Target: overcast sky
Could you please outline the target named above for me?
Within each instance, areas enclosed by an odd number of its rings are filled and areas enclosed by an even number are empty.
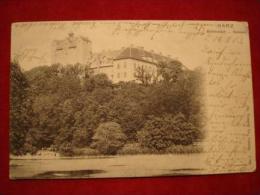
[[[179,33],[164,32],[160,32],[159,27],[156,31],[156,34],[148,30],[136,31],[131,31],[128,25],[123,22],[47,22],[41,23],[14,23],[12,27],[11,58],[13,59],[18,56],[19,62],[23,70],[28,70],[34,67],[42,65],[50,65],[51,61],[51,44],[53,40],[60,40],[66,38],[71,31],[77,36],[84,36],[89,38],[92,42],[92,52],[99,52],[103,50],[108,50],[119,49],[122,47],[126,47],[132,44],[136,46],[144,47],[145,50],[153,50],[157,53],[161,53],[166,56],[168,55],[181,61],[186,66],[191,69],[198,66],[201,66],[200,51],[197,46],[201,45],[195,41],[189,40],[191,41],[184,40],[184,35]],[[174,23],[181,23],[179,22],[171,22]]]

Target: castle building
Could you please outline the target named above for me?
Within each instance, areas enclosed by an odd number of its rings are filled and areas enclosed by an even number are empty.
[[[136,81],[135,75],[136,71],[140,66],[146,72],[156,76],[157,72],[157,66],[159,62],[174,60],[169,56],[164,56],[153,51],[147,51],[142,47],[135,47],[132,45],[128,47],[118,50],[108,51],[104,51],[97,54],[93,54],[91,48],[92,44],[89,39],[81,36],[76,38],[71,32],[66,39],[53,42],[53,64],[58,63],[65,65],[68,64],[74,64],[79,63],[84,65],[88,65],[94,74],[105,73],[111,81],[115,83],[122,81]]]
[[[92,52],[92,45],[91,41],[87,38],[82,36],[75,37],[73,33],[69,33],[68,37],[62,40],[57,40],[53,41],[52,46],[52,64],[61,64],[65,65],[70,64],[77,64],[75,63],[83,64],[87,64],[91,58]]]

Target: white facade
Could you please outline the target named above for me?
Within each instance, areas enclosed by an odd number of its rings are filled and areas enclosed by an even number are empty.
[[[103,65],[96,67],[92,67],[91,69],[93,70],[94,74],[97,74],[102,73],[107,75],[110,80],[115,83],[122,81],[136,81],[135,74],[138,67],[143,67],[144,71],[149,73],[152,75],[156,75],[157,71],[156,65],[151,63],[134,59],[121,59],[117,60],[114,60],[112,64],[107,65]]]
[[[118,60],[115,60],[114,63],[114,77],[113,81],[115,82],[124,81],[132,81],[136,80],[135,75],[137,68],[143,67],[144,70],[152,74],[156,73],[156,65],[151,63],[134,59],[122,59]]]

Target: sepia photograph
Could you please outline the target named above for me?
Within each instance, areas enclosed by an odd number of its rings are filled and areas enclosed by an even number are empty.
[[[84,178],[136,177],[191,175],[255,171],[254,127],[250,56],[247,25],[243,22],[153,21],[81,21],[53,22],[25,22],[12,24],[10,75],[10,179],[61,179]]]

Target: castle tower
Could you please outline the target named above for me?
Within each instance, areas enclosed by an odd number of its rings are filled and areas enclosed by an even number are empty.
[[[88,63],[91,57],[92,53],[92,43],[87,37],[79,36],[75,36],[74,33],[70,33],[67,35],[69,36],[62,40],[54,40],[52,43],[52,64],[56,64],[58,63],[63,65],[74,64],[78,63],[83,64],[83,65]]]

